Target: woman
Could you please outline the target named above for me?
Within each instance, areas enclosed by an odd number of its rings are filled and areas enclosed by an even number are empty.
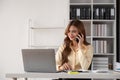
[[[79,69],[88,70],[89,68],[92,60],[93,54],[93,48],[86,40],[86,35],[84,26],[82,22],[78,20],[74,20],[70,22],[67,27],[65,31],[65,34],[66,36],[64,40],[64,44],[61,45],[58,50],[56,54],[56,66],[58,71],[67,70],[81,70]]]

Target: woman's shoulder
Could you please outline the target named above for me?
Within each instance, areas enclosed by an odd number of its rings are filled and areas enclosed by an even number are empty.
[[[93,47],[90,43],[88,46],[87,44],[87,49],[93,49]]]
[[[61,44],[59,47],[59,49],[64,49],[65,48],[65,44]]]
[[[86,46],[88,47],[94,47],[90,44],[88,45]]]

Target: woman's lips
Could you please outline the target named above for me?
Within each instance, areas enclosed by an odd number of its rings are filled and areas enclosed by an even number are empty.
[[[70,38],[75,38],[72,36],[70,36]]]

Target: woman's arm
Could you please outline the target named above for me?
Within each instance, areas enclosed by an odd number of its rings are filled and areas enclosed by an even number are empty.
[[[60,67],[62,63],[62,53],[64,49],[64,45],[62,44],[58,49],[58,50],[55,56],[56,60],[56,67],[58,71],[60,71]]]
[[[66,63],[65,62],[62,66],[62,53],[65,47],[65,45],[61,45],[58,50],[56,54],[56,65],[57,71],[66,70],[71,70],[72,68],[70,64]]]
[[[77,52],[79,57],[80,65],[81,63],[81,68],[85,70],[89,70],[88,69],[91,63],[93,56],[93,47],[90,45],[89,45],[87,50],[85,51],[87,52],[84,52],[80,50],[77,51],[79,52]]]

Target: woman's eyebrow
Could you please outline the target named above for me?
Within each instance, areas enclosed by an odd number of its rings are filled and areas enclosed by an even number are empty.
[[[71,31],[78,31],[76,30],[68,30]]]
[[[71,30],[71,32],[78,32],[75,30]]]

